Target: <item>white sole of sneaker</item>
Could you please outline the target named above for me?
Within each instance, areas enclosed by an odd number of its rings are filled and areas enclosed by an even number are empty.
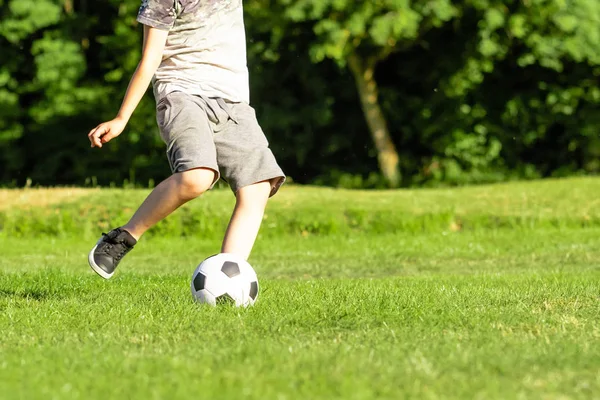
[[[109,274],[107,273],[95,263],[93,255],[97,247],[100,243],[102,240],[101,238],[94,247],[93,247],[88,256],[88,262],[90,266],[98,275],[107,280],[111,278],[114,274]]]

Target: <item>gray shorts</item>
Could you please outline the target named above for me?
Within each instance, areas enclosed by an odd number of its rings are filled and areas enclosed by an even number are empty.
[[[197,168],[207,168],[216,171],[215,184],[221,177],[227,181],[233,191],[237,192],[240,188],[263,181],[270,181],[272,186],[271,196],[276,193],[285,180],[285,176],[269,147],[269,144],[257,120],[254,109],[246,103],[231,103],[224,100],[192,95],[181,92],[172,92],[157,103],[157,120],[160,130],[161,137],[167,146],[167,155],[173,174]]]

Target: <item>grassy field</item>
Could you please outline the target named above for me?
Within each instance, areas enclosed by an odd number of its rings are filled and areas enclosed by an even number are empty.
[[[194,397],[216,399],[364,399],[439,398],[474,399],[600,399],[600,180],[588,178],[441,190],[358,192],[288,186],[270,204],[263,232],[251,260],[259,275],[262,290],[257,306],[246,310],[198,306],[191,301],[188,282],[197,263],[217,249],[232,198],[228,191],[217,191],[177,212],[136,247],[112,281],[103,281],[87,268],[86,255],[99,231],[122,221],[148,191],[118,190],[47,190],[0,191],[0,395],[1,399],[92,399],[119,398],[174,399]]]

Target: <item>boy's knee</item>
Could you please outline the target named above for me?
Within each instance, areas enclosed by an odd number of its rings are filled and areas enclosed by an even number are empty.
[[[210,189],[214,182],[216,177],[216,172],[212,170],[204,168],[190,170],[177,174],[177,179],[178,181],[180,194],[184,199],[189,200],[196,198],[200,196]]]

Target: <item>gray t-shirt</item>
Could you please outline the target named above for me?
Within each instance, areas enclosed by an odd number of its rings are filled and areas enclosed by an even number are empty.
[[[246,40],[243,13],[242,0],[143,0],[139,12],[137,20],[141,23],[155,28],[169,31],[162,61],[153,79],[154,93],[157,101],[173,91],[180,91],[195,95],[221,98],[234,102],[249,102],[249,87],[246,54]]]

